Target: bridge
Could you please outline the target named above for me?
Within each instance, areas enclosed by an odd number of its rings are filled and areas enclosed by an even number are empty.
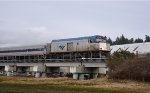
[[[10,47],[0,48],[0,74],[2,75],[13,76],[20,75],[27,76],[42,77],[55,76],[53,75],[65,76],[68,74],[72,74],[74,79],[84,79],[84,76],[90,75],[91,78],[92,77],[96,77],[95,78],[100,75],[106,74],[107,70],[108,70],[106,64],[107,55],[109,55],[110,51],[110,45],[106,43],[106,41],[104,37],[103,36],[95,35],[96,36],[92,36],[75,38],[66,39],[54,40],[53,39],[51,43],[40,45],[23,46],[17,47]],[[93,76],[92,76],[91,75],[95,75]]]

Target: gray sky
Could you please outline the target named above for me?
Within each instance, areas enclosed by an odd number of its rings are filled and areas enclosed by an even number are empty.
[[[105,0],[68,0],[19,0],[0,0],[0,46],[26,45],[33,44],[37,44],[49,42],[54,39],[77,37],[95,35],[103,35],[109,37],[111,37],[114,41],[117,36],[119,36],[122,34],[129,38],[137,38],[139,37],[144,39],[145,35],[150,35],[150,1],[148,0]]]

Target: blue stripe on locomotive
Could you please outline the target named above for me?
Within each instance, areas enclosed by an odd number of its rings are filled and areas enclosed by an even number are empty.
[[[86,40],[96,41],[97,36],[98,37],[102,37],[98,35],[94,35],[96,36],[89,36],[85,37],[73,38],[64,39],[52,40],[52,42],[57,42],[68,41],[77,40],[81,40],[88,39]]]
[[[0,53],[6,53],[19,52],[27,52],[40,51],[44,51],[44,48],[37,48],[35,49],[30,49],[18,50],[10,50],[4,51],[0,51]]]

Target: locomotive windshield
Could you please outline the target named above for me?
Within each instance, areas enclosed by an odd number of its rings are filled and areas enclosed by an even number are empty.
[[[96,39],[96,41],[97,43],[102,42],[106,42],[106,37],[101,36],[97,36]]]
[[[106,42],[106,37],[100,36],[97,35],[97,36],[92,37],[89,39],[90,43],[97,43],[102,42]]]

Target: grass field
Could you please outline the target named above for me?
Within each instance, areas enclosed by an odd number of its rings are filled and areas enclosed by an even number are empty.
[[[150,84],[148,83],[137,82],[131,81],[120,81],[108,80],[106,77],[104,78],[89,80],[84,80],[78,81],[80,80],[75,80],[67,78],[40,78],[22,77],[5,77],[1,76],[0,79],[0,93],[150,93]]]

